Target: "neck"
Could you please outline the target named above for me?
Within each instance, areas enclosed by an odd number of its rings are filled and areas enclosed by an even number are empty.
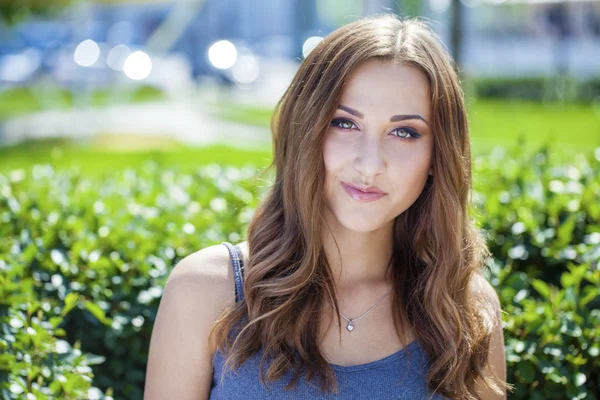
[[[324,226],[323,235],[324,250],[331,268],[335,285],[338,289],[363,287],[370,288],[390,285],[392,268],[388,268],[393,248],[393,229],[394,221],[390,221],[390,223],[374,231],[368,232],[358,232],[349,230],[338,225],[329,224],[332,231]]]

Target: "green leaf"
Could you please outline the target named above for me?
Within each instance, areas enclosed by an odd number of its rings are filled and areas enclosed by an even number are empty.
[[[535,280],[532,280],[531,284],[539,294],[545,298],[546,300],[550,300],[550,295],[551,291],[549,286],[544,281],[537,279],[533,279]]]
[[[63,316],[67,315],[78,303],[79,298],[79,294],[75,292],[70,292],[65,298],[65,306],[62,311],[61,314]]]
[[[524,382],[533,382],[535,378],[535,370],[533,366],[528,362],[523,362],[519,363],[517,368],[520,376]]]
[[[558,248],[562,248],[566,246],[572,242],[573,236],[573,232],[577,219],[577,214],[572,214],[558,227],[557,234],[557,240],[555,244]]]
[[[60,316],[56,316],[58,317],[53,317],[49,319],[49,322],[53,328],[56,328],[63,320],[64,319]]]
[[[97,320],[106,325],[110,325],[112,322],[112,320],[106,318],[104,311],[96,304],[90,301],[86,300],[85,303],[85,307]]]
[[[87,364],[90,365],[95,365],[102,364],[106,359],[106,357],[100,355],[96,355],[88,354],[86,356]]]
[[[574,286],[579,286],[586,273],[588,266],[584,264],[576,267],[570,265],[569,268],[570,272],[564,272],[561,276],[561,284],[564,288]]]
[[[587,286],[583,291],[583,295],[580,297],[579,302],[579,306],[583,308],[597,297],[600,296],[600,288],[593,286]]]

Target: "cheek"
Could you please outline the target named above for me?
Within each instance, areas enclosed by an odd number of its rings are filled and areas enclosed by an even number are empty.
[[[427,179],[431,161],[431,152],[429,146],[390,146],[387,150],[390,152],[385,156],[388,161],[387,168],[390,178],[395,180],[397,185],[405,187],[418,187],[421,182]]]
[[[351,158],[351,152],[346,143],[333,134],[328,134],[323,145],[323,155],[325,168],[328,175],[333,173],[335,174],[345,166]]]

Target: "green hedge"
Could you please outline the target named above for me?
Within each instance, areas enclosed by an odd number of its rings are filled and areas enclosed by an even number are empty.
[[[236,168],[213,165],[197,169],[194,173],[183,173],[148,162],[142,169],[118,171],[91,180],[74,171],[57,172],[46,164],[0,176],[0,398],[24,400],[29,392],[38,398],[113,398],[141,399],[151,330],[165,282],[172,267],[188,253],[223,240],[242,241],[252,212],[267,186],[254,168]],[[572,165],[556,165],[547,149],[531,155],[499,149],[486,158],[477,158],[474,163],[476,188],[475,203],[479,225],[487,231],[494,256],[487,273],[503,304],[509,382],[517,387],[510,399],[600,399],[600,208],[600,153],[574,160]]]
[[[600,102],[600,77],[590,78],[579,80],[574,77],[566,76],[527,76],[525,77],[495,77],[466,79],[467,86],[477,97],[491,99],[517,99],[535,101],[555,101],[588,103],[593,102]]]

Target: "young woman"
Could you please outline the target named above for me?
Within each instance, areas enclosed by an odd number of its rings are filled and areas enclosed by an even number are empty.
[[[182,260],[171,273],[160,305],[151,340],[145,391],[145,399],[309,399],[324,398],[357,399],[504,399],[507,386],[500,304],[493,288],[480,274],[489,253],[470,217],[471,159],[466,113],[461,90],[450,57],[433,32],[423,22],[379,14],[343,26],[324,39],[303,62],[276,109],[273,120],[275,183],[256,211],[248,229],[248,241],[235,246],[226,242],[198,251]]]

